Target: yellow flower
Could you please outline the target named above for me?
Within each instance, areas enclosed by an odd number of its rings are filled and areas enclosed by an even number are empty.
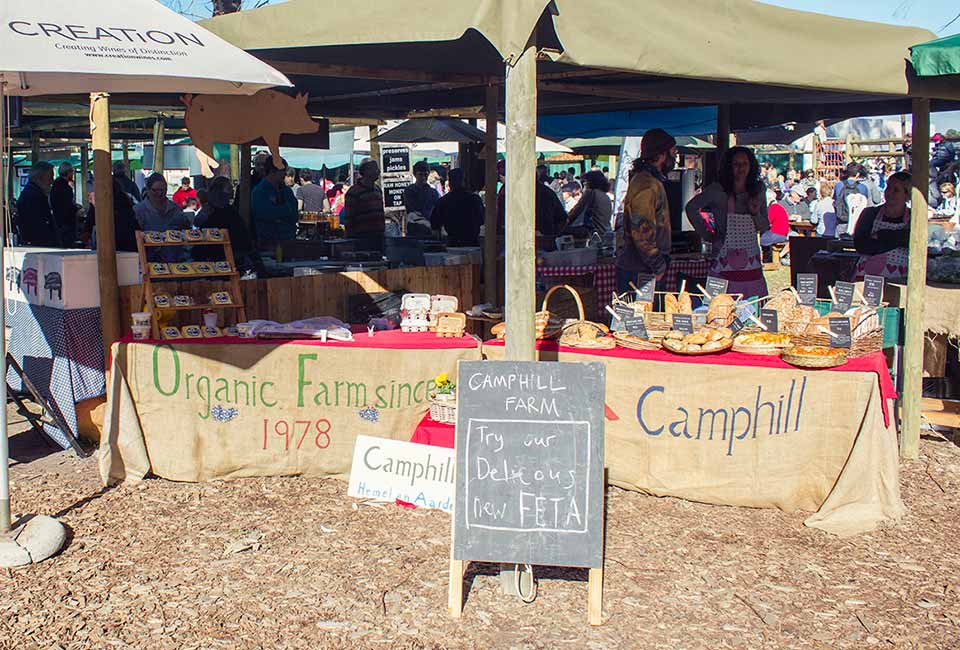
[[[434,381],[437,386],[442,386],[448,383],[448,373],[442,373],[436,376]]]

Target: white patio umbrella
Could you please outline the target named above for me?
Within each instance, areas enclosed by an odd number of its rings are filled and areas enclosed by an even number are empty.
[[[85,93],[151,93],[252,94],[264,88],[292,85],[283,74],[153,0],[125,0],[121,3],[96,0],[0,0],[0,135],[0,161],[5,160],[7,128],[3,114],[4,94],[25,96]],[[5,532],[10,526],[6,381],[0,381],[0,529]],[[0,544],[0,565],[18,564],[18,550],[12,542]],[[0,285],[0,360],[6,360],[3,282]],[[7,191],[0,192],[0,242],[6,244]],[[47,532],[60,525],[46,517]],[[48,543],[42,552],[55,553],[63,539],[52,549]],[[25,562],[39,560],[28,555]],[[43,537],[21,533],[21,537]]]

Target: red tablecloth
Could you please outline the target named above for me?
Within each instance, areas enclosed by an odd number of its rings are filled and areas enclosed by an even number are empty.
[[[561,346],[555,341],[537,341],[537,349],[547,352],[559,352],[604,357],[647,360],[661,362],[753,367],[799,370],[798,368],[787,363],[776,356],[766,355],[753,355],[736,352],[728,352],[716,355],[690,356],[674,354],[663,350],[651,351],[641,351],[619,347],[609,350],[591,350]],[[879,351],[865,356],[850,359],[845,365],[816,372],[871,372],[876,374],[882,400],[882,406],[885,423],[889,427],[890,420],[888,400],[895,399],[897,395],[884,355]],[[484,343],[491,346],[503,346],[503,341],[494,340]]]
[[[448,448],[453,448],[455,440],[455,426],[452,424],[448,424],[437,422],[431,419],[428,412],[418,425],[410,442]]]
[[[310,345],[333,347],[379,349],[467,349],[477,347],[478,343],[476,339],[470,336],[455,338],[439,337],[431,332],[403,332],[399,330],[381,331],[375,332],[374,337],[368,337],[365,327],[361,333],[354,333],[355,340],[351,342],[332,341],[322,342],[318,339],[299,339],[295,340],[275,339],[250,339],[235,337],[188,339],[134,341],[131,335],[124,337],[121,343],[135,343],[139,342],[154,344],[165,343],[188,344],[271,344],[275,345],[286,344]]]

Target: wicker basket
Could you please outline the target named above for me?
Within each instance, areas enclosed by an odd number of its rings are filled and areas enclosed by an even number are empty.
[[[568,285],[557,285],[549,290],[544,298],[540,313],[550,314],[547,308],[549,299],[557,290],[562,288],[566,290],[572,295],[578,310],[578,320],[565,324],[562,328],[559,343],[564,346],[594,349],[612,349],[616,344],[614,340],[606,337],[607,331],[606,327],[594,322],[586,320],[583,303],[576,289]]]
[[[457,416],[457,404],[456,400],[448,400],[438,399],[436,395],[429,399],[429,411],[431,419],[438,422],[448,424],[455,424]]]
[[[883,329],[881,328],[861,335],[853,339],[848,356],[854,358],[874,353],[882,350],[883,342]],[[825,333],[811,334],[805,334],[790,336],[793,344],[799,346],[817,346],[830,347],[832,339],[830,335]]]
[[[793,355],[789,349],[783,353],[781,358],[786,362],[792,365],[807,368],[819,369],[836,367],[847,363],[848,356],[844,355],[835,357],[816,357],[800,355]]]

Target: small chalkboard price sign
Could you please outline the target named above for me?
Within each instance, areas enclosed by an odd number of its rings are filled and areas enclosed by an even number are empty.
[[[672,329],[686,334],[692,334],[694,331],[692,315],[690,314],[672,314]]]
[[[831,306],[831,311],[838,311],[842,313],[848,311],[851,307],[853,302],[855,290],[855,284],[849,282],[837,281],[834,286],[834,300]]]
[[[816,301],[818,290],[818,275],[814,273],[802,273],[797,275],[797,290],[800,304],[810,306],[814,305]]]
[[[884,287],[884,278],[881,276],[865,275],[864,280],[864,285],[863,294],[866,305],[874,307],[880,306],[882,299]]]
[[[741,319],[740,316],[737,316],[730,325],[729,328],[735,336],[747,326]]]
[[[590,568],[588,614],[591,624],[600,624],[603,554],[605,365],[598,363],[488,361],[459,363],[456,438],[456,488],[452,528],[452,546],[448,609],[453,618],[462,616],[464,572],[469,561]]]
[[[650,338],[645,326],[645,322],[642,316],[630,316],[623,319],[624,328],[628,334],[644,339]]]
[[[778,313],[776,310],[770,309],[761,309],[760,314],[760,322],[766,327],[766,331],[770,333],[775,333],[779,332]]]
[[[725,279],[709,276],[706,281],[705,289],[706,291],[708,300],[711,300],[718,295],[727,293],[729,281]]]
[[[637,302],[653,303],[654,299],[656,287],[656,279],[654,275],[640,274],[637,279],[637,283],[635,286],[635,298]]]
[[[850,321],[849,317],[831,317],[829,320],[829,327],[832,334],[830,337],[830,347],[843,348],[850,348],[852,344]]]
[[[619,304],[612,307],[614,314],[611,315],[611,331],[626,331],[625,319],[630,318],[635,316],[635,312],[633,308],[622,304]]]

